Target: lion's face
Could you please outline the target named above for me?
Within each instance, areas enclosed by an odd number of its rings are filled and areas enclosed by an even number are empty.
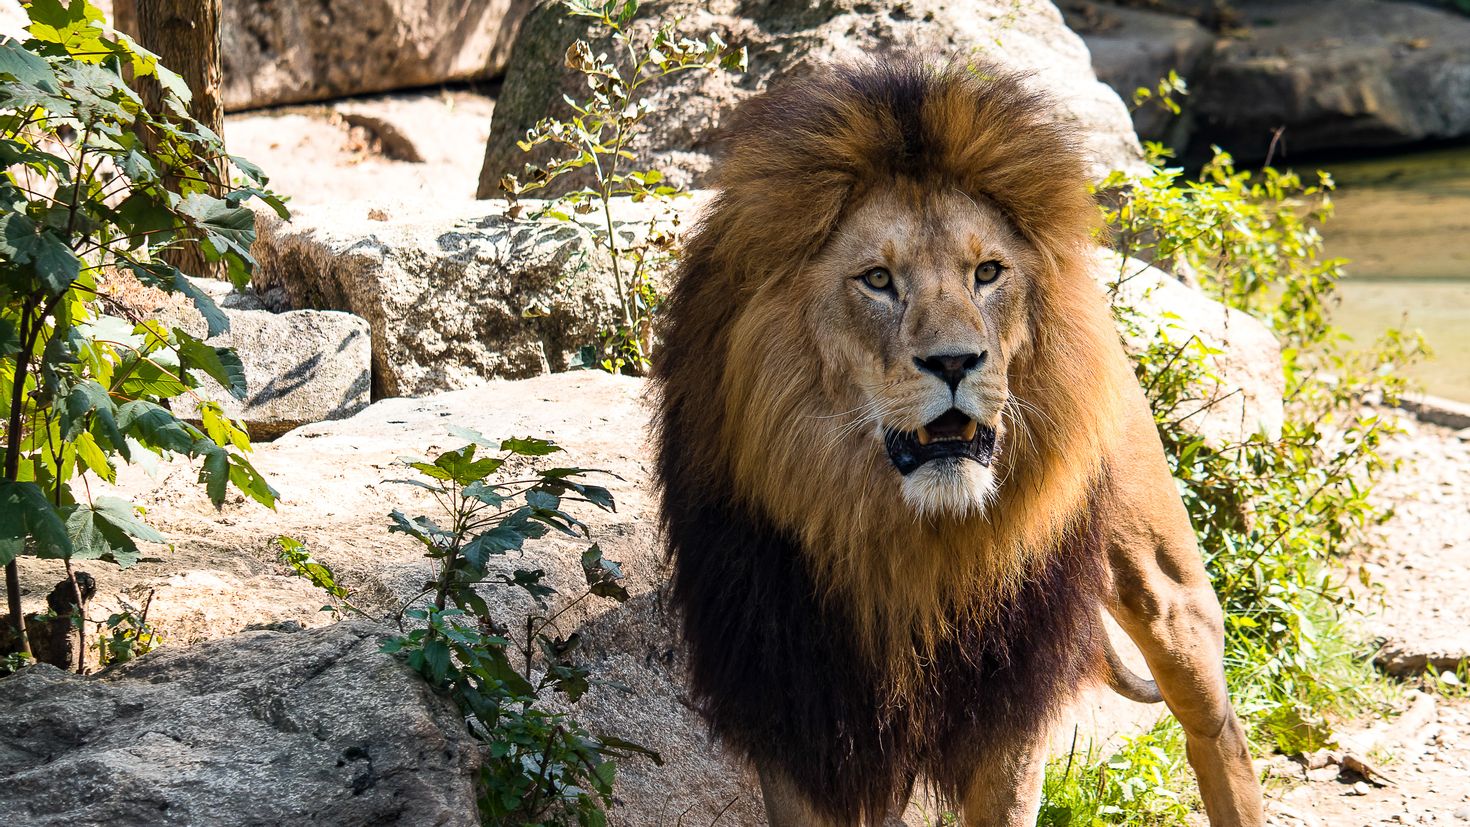
[[[994,205],[957,191],[925,192],[916,186],[900,183],[870,192],[848,215],[803,277],[814,301],[806,316],[819,348],[827,383],[850,420],[846,438],[864,440],[887,457],[904,500],[919,513],[959,516],[983,510],[998,488],[998,459],[1006,441],[1006,412],[1012,398],[1007,381],[1009,360],[1029,346],[1028,274],[1036,272],[1037,254]]]

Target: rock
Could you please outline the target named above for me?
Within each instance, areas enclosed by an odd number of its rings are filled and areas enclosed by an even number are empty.
[[[1201,76],[1191,79],[1197,127],[1192,145],[1220,144],[1244,159],[1265,156],[1275,128],[1285,127],[1284,140],[1291,152],[1398,145],[1470,134],[1470,17],[1421,5],[1380,0],[1341,0],[1328,7],[1310,0],[1247,4],[1242,8],[1249,35],[1220,42]]]
[[[1130,102],[1138,88],[1156,89],[1158,82],[1174,70],[1188,82],[1193,80],[1202,60],[1212,49],[1216,36],[1194,19],[1145,9],[1112,6],[1081,0],[1061,4],[1069,26],[1081,35],[1091,55],[1092,65],[1099,79],[1115,90],[1125,102]],[[1182,147],[1188,139],[1189,123],[1187,117],[1173,115],[1157,103],[1147,102],[1131,113],[1134,126],[1141,138],[1161,141],[1171,146]],[[1187,96],[1181,96],[1177,101],[1187,109],[1190,103]]]
[[[362,205],[302,209],[289,225],[264,217],[254,252],[259,261],[254,283],[259,291],[282,290],[290,307],[344,310],[366,319],[371,329],[374,391],[377,396],[408,396],[466,387],[494,377],[524,377],[568,368],[580,348],[598,343],[604,330],[618,318],[617,294],[605,265],[600,267],[587,230],[567,223],[509,220],[503,202],[466,202],[373,211]]]
[[[223,18],[224,103],[227,109],[237,110],[438,84],[487,79],[501,73],[509,57],[511,45],[530,0],[323,0],[286,4],[225,0]]]
[[[1470,639],[1456,639],[1450,638],[1415,640],[1389,640],[1382,645],[1374,657],[1375,664],[1390,674],[1405,677],[1417,676],[1425,671],[1430,664],[1443,675],[1453,675],[1456,670],[1470,661]]]
[[[1216,446],[1236,443],[1261,430],[1272,438],[1279,436],[1284,422],[1283,398],[1285,383],[1279,342],[1263,324],[1249,315],[1225,306],[1154,267],[1130,258],[1123,263],[1115,252],[1100,249],[1098,277],[1102,284],[1120,280],[1119,301],[1140,311],[1139,318],[1149,336],[1167,324],[1169,340],[1182,346],[1195,334],[1205,346],[1221,352],[1205,357],[1210,373],[1219,380],[1196,389],[1198,414],[1184,408],[1179,412],[1189,426]],[[1136,337],[1128,340],[1130,348],[1137,348],[1140,344]]]
[[[779,78],[810,71],[817,64],[865,60],[886,54],[971,55],[1034,74],[1036,84],[1058,98],[1063,118],[1080,126],[1098,171],[1138,167],[1140,151],[1125,108],[1113,92],[1095,80],[1084,43],[1064,26],[1059,11],[1047,0],[981,0],[966,4],[939,0],[907,0],[886,5],[844,0],[816,4],[803,0],[772,0],[760,3],[700,3],[689,0],[658,0],[643,5],[632,27],[636,38],[646,38],[657,20],[679,20],[678,31],[688,36],[716,32],[733,46],[748,48],[749,74],[691,72],[663,81],[648,94],[656,112],[630,147],[641,161],[668,174],[671,181],[696,187],[704,181],[711,163],[711,143],[720,125],[738,103]],[[576,38],[589,36],[587,20],[568,18],[558,3],[542,2],[526,17],[507,71],[479,181],[478,198],[496,197],[502,175],[521,172],[526,162],[544,156],[522,152],[515,144],[540,117],[569,114],[561,95],[585,96],[586,84],[564,67],[564,53]],[[569,175],[560,181],[568,187],[582,183]]]
[[[521,21],[534,0],[306,0],[300,3],[276,3],[247,0],[223,0],[221,25],[224,107],[232,111],[361,95],[390,90],[487,80],[503,74]],[[137,34],[129,6],[146,0],[93,0],[108,19],[129,35]],[[24,39],[28,20],[17,0],[0,0],[0,33]]]
[[[344,623],[326,629],[295,633],[252,632],[219,642],[161,650],[92,678],[80,678],[41,664],[0,681],[0,785],[0,823],[44,827],[89,823],[143,827],[162,823],[219,827],[286,823],[466,825],[477,825],[473,779],[477,750],[458,710],[395,658],[378,651],[386,631],[366,624]]]
[[[1424,394],[1411,394],[1400,398],[1399,406],[1413,414],[1417,420],[1457,430],[1458,432],[1470,429],[1470,404],[1450,399]]]
[[[232,152],[242,155],[269,172],[272,188],[290,197],[292,212],[307,204],[369,202],[376,206],[412,198],[426,201],[471,200],[488,135],[494,98],[473,90],[440,88],[315,104],[227,114],[225,128]]]
[[[239,401],[208,378],[199,393],[202,397],[220,402],[225,414],[244,422],[253,439],[272,439],[299,425],[353,415],[369,405],[371,385],[371,348],[368,322],[349,313],[302,310],[277,314],[260,310],[226,310],[231,330],[208,340],[209,344],[233,348],[243,364],[247,383],[247,395]],[[197,418],[198,409],[189,397],[181,398],[175,410],[183,418]]]

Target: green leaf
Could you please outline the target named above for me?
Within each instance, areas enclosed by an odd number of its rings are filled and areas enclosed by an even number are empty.
[[[418,522],[411,520],[399,510],[395,509],[389,513],[390,520],[389,533],[401,533],[406,534],[418,540],[431,550],[438,547],[435,538],[435,533],[427,526],[421,526]]]
[[[228,348],[211,346],[191,336],[180,328],[175,328],[173,332],[178,342],[178,348],[181,359],[181,368],[185,370],[201,370],[224,388],[236,399],[242,400],[247,396],[246,378],[243,363],[235,352]]]
[[[67,558],[72,555],[73,549],[66,525],[41,488],[34,482],[0,481],[0,565],[7,564],[21,553],[28,538],[34,542],[34,553],[43,558]]]
[[[255,239],[255,215],[250,209],[237,206],[231,207],[227,201],[202,193],[195,193],[186,197],[179,207],[179,212],[191,218],[195,227],[202,231],[215,251],[221,255],[232,252],[252,265],[254,261],[248,249]]]
[[[115,418],[117,408],[106,389],[95,381],[89,379],[74,386],[66,398],[63,410],[62,424],[64,437],[68,439],[76,438],[86,424],[86,418],[90,413],[94,425],[106,439],[111,448],[123,456],[125,460],[130,459],[130,451]]]
[[[230,154],[229,159],[233,165],[243,173],[248,178],[256,184],[263,186],[268,183],[268,178],[264,172],[259,166],[240,156]]]
[[[226,488],[230,478],[230,465],[228,452],[210,440],[210,449],[201,449],[204,456],[200,469],[199,481],[205,484],[207,496],[216,508],[221,507],[226,495]]]
[[[561,448],[548,440],[526,437],[528,438],[512,438],[501,441],[501,450],[508,451],[521,456],[545,456],[562,450]]]
[[[36,276],[53,295],[59,295],[67,289],[80,273],[80,261],[67,245],[49,227],[39,227],[23,214],[7,214],[0,217],[0,253],[20,264],[30,264]]]
[[[105,454],[98,445],[95,438],[89,431],[82,431],[73,437],[69,444],[76,452],[77,457],[84,463],[87,468],[104,480],[110,483],[115,482],[115,471]]]
[[[94,509],[102,519],[137,539],[153,543],[166,543],[166,537],[137,519],[136,509],[130,502],[116,497],[101,496],[95,499]]]
[[[165,543],[166,537],[138,520],[133,505],[125,500],[113,497],[98,497],[92,505],[78,504],[68,517],[67,528],[74,547],[73,559],[99,559],[111,561],[125,568],[137,562],[140,556],[136,540],[154,543]]]
[[[144,400],[133,400],[119,407],[117,419],[118,427],[123,433],[136,439],[145,446],[180,453],[188,453],[194,444],[195,438],[181,421],[169,411],[154,403]]]
[[[604,558],[599,545],[595,544],[582,553],[581,563],[590,592],[595,595],[612,599],[618,602],[623,602],[629,599],[629,594],[624,587],[617,582],[624,577],[620,564]]]
[[[442,683],[447,679],[450,663],[450,651],[446,643],[438,638],[425,642],[423,654],[428,676],[434,683]]]
[[[52,94],[59,92],[56,78],[49,65],[45,60],[23,48],[19,41],[8,37],[0,41],[0,72],[8,75],[21,83],[33,86]]]
[[[230,481],[237,489],[267,508],[275,509],[278,493],[253,466],[248,460],[236,453],[229,452],[230,468]]]

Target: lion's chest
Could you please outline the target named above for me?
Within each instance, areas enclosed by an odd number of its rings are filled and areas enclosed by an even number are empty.
[[[862,802],[863,813],[884,805],[873,796],[902,799],[919,774],[956,793],[985,751],[1047,722],[1097,662],[1097,550],[1095,542],[1078,541],[1057,551],[986,623],[956,620],[928,660],[907,680],[861,653],[853,626],[841,607],[819,599],[797,548],[761,522],[721,508],[698,527],[669,523],[675,558],[674,590],[690,652],[692,688],[715,732],[759,763],[781,768],[814,799],[847,808]]]

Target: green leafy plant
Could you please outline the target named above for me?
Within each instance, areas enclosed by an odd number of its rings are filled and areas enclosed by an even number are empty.
[[[657,754],[627,741],[593,733],[570,713],[549,706],[552,696],[573,704],[590,688],[593,678],[577,660],[578,634],[562,635],[556,622],[591,597],[626,601],[621,568],[592,543],[579,555],[586,588],[553,610],[550,601],[557,593],[542,570],[510,565],[505,556],[552,532],[586,542],[588,527],[563,509],[572,502],[612,511],[615,502],[606,488],[586,483],[584,468],[537,468],[540,459],[562,450],[549,441],[527,438],[490,442],[477,433],[460,431],[471,443],[429,461],[406,462],[419,478],[393,481],[427,490],[442,509],[439,519],[392,512],[390,530],[421,542],[435,569],[435,577],[399,614],[415,627],[384,650],[402,653],[411,667],[455,697],[471,721],[473,732],[488,744],[488,757],[480,772],[480,812],[484,824],[605,826],[605,808],[612,803],[616,759],[640,755],[659,761]],[[534,608],[513,628],[485,597],[489,588],[503,600],[518,592]],[[481,455],[480,448],[496,450],[495,455]]]
[[[591,92],[583,101],[564,98],[572,113],[567,119],[543,118],[517,143],[524,152],[542,146],[553,146],[559,154],[543,164],[528,165],[523,176],[506,175],[499,184],[512,202],[546,188],[564,176],[586,169],[593,183],[565,194],[536,212],[535,216],[568,221],[598,212],[597,221],[586,222],[596,246],[609,256],[619,300],[620,322],[605,335],[598,358],[604,370],[642,375],[648,369],[654,344],[652,320],[661,298],[652,276],[667,262],[678,239],[679,225],[667,203],[688,193],[670,184],[660,170],[637,167],[630,145],[655,107],[647,94],[663,79],[688,71],[745,70],[746,50],[731,48],[712,32],[701,41],[677,36],[674,22],[660,25],[645,43],[628,29],[640,6],[635,0],[563,0],[567,15],[591,20],[607,33],[608,51],[598,53],[587,40],[577,40],[566,52],[566,67],[584,79]],[[614,219],[613,200],[621,197],[664,205],[638,226],[622,226]]]
[[[1174,70],[1170,70],[1168,74],[1157,83],[1155,87],[1137,87],[1133,93],[1131,111],[1135,112],[1150,103],[1155,104],[1171,115],[1176,116],[1182,114],[1183,109],[1177,98],[1189,95],[1187,82]]]
[[[0,564],[6,565],[12,648],[29,651],[20,610],[17,558],[24,554],[67,561],[104,560],[126,567],[140,558],[139,542],[162,543],[166,538],[143,523],[130,502],[90,493],[89,475],[112,483],[117,465],[149,454],[185,456],[199,463],[199,480],[216,506],[224,501],[229,484],[269,507],[276,495],[246,457],[250,449],[247,433],[196,392],[205,376],[242,398],[246,385],[240,361],[231,351],[213,346],[182,327],[131,316],[106,286],[122,276],[193,301],[211,337],[228,329],[228,319],[203,291],[159,257],[162,251],[195,237],[209,260],[222,263],[237,287],[249,279],[255,215],[243,203],[258,197],[286,216],[281,200],[266,190],[262,171],[241,158],[228,158],[241,183],[213,181],[225,152],[221,139],[187,115],[188,90],[177,76],[125,36],[107,32],[99,9],[84,0],[35,0],[28,5],[30,40],[0,40],[0,260],[0,406],[4,443],[0,485]],[[159,111],[149,110],[123,79],[156,78],[163,90]],[[201,424],[182,422],[168,407],[170,400],[193,396]],[[227,193],[221,198],[208,194],[217,185]]]
[[[303,542],[288,536],[279,536],[274,541],[278,549],[278,560],[295,575],[304,579],[325,593],[331,602],[320,609],[340,618],[349,613],[370,617],[367,613],[352,603],[350,590],[340,582],[332,569],[312,556]]]
[[[150,589],[140,609],[123,598],[120,611],[113,613],[100,624],[103,634],[96,640],[100,664],[104,667],[119,663],[124,663],[150,651],[160,643],[160,635],[147,623],[147,617],[154,595]]]
[[[1036,823],[1042,827],[1080,827],[1097,824],[1124,824],[1139,827],[1160,827],[1185,824],[1195,799],[1182,781],[1188,778],[1188,768],[1184,757],[1182,732],[1173,721],[1163,721],[1147,732],[1126,740],[1115,752],[1101,759],[1090,750],[1079,755],[1075,741],[1066,758],[1052,767],[1044,782],[1042,803]]]
[[[1377,682],[1346,624],[1357,599],[1338,562],[1344,553],[1366,542],[1368,530],[1390,516],[1370,498],[1374,483],[1395,466],[1378,453],[1383,439],[1396,431],[1392,420],[1363,405],[1364,400],[1391,402],[1406,389],[1400,368],[1425,353],[1422,339],[1393,330],[1367,348],[1357,349],[1331,324],[1331,311],[1345,262],[1324,256],[1318,226],[1330,216],[1332,180],[1323,172],[1310,182],[1287,170],[1238,171],[1229,155],[1218,150],[1196,179],[1166,165],[1167,151],[1149,144],[1150,171],[1140,175],[1113,174],[1099,186],[1109,240],[1123,256],[1110,284],[1115,320],[1133,347],[1135,371],[1147,396],[1226,617],[1226,667],[1235,702],[1259,748],[1293,754],[1317,750],[1332,740],[1331,716],[1359,706]],[[1285,380],[1285,418],[1279,434],[1260,431],[1227,445],[1203,437],[1193,422],[1233,392],[1222,391],[1210,367],[1217,352],[1173,321],[1148,318],[1125,300],[1123,286],[1143,272],[1143,261],[1188,276],[1208,295],[1263,322],[1281,342]],[[1189,785],[1177,726],[1169,721],[1102,762],[1050,770],[1043,824],[1183,824]]]

